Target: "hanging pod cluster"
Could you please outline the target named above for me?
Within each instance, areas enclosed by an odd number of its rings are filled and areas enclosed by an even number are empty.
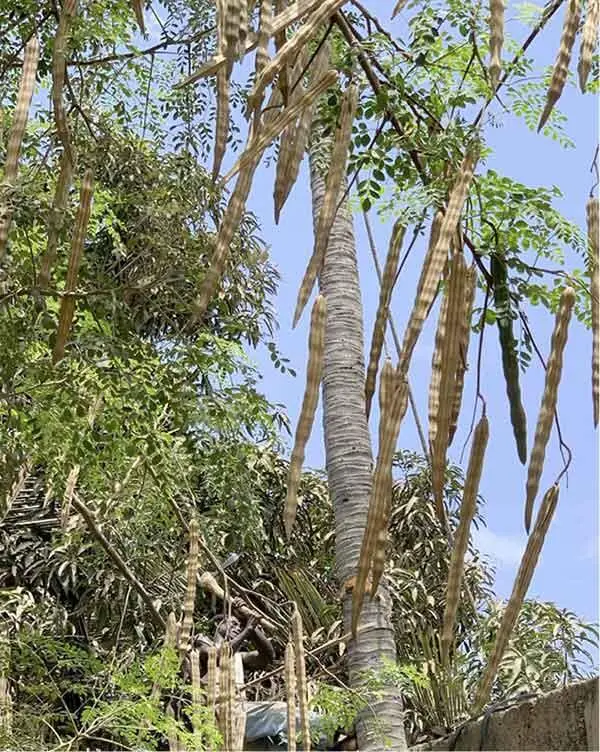
[[[468,149],[462,162],[455,182],[450,193],[445,214],[437,213],[433,222],[429,247],[421,272],[414,304],[408,322],[404,338],[400,360],[400,368],[403,373],[408,373],[413,352],[434,299],[439,285],[452,240],[457,232],[461,214],[469,191],[478,157],[478,145],[473,145]]]
[[[302,619],[296,604],[294,604],[294,610],[291,621],[291,644],[293,648],[293,662],[295,666],[295,677],[293,683],[296,693],[301,728],[302,748],[305,752],[310,752],[311,746],[308,687],[306,672],[304,641]],[[291,673],[291,661],[286,650],[286,676],[289,669]],[[288,724],[292,706],[288,704]],[[288,727],[288,738],[292,738],[291,729]],[[288,703],[289,699],[290,689],[288,684]],[[290,668],[288,669],[288,659],[290,663]],[[295,731],[295,717],[293,724]]]
[[[600,0],[588,0],[586,15],[581,35],[580,57],[578,64],[578,72],[580,88],[584,93],[592,64],[593,55],[597,45],[600,22]]]

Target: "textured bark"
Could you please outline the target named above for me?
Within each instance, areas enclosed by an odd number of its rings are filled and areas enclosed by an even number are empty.
[[[345,204],[338,211],[329,240],[324,266],[320,278],[320,290],[326,296],[328,308],[323,371],[323,412],[326,458],[329,489],[334,504],[336,533],[336,573],[340,583],[345,583],[356,574],[361,543],[366,522],[372,470],[372,447],[365,411],[364,391],[365,373],[363,329],[363,316],[352,217]],[[396,653],[389,597],[384,587],[380,585],[377,597],[372,600],[366,596],[360,621],[357,639],[347,646],[351,687],[359,688],[363,671],[376,668],[383,658],[395,661]],[[384,688],[381,699],[373,700],[360,717],[357,731],[359,750],[406,749],[401,697],[397,688]],[[311,183],[314,226],[324,197],[324,179],[311,154]],[[344,596],[344,621],[346,632],[351,630],[351,591]]]

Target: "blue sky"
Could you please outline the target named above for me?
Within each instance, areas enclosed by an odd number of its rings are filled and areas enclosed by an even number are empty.
[[[565,439],[574,452],[568,487],[563,484],[559,504],[528,596],[556,602],[590,620],[598,619],[598,440],[592,424],[590,378],[591,336],[576,320],[571,327],[559,397],[559,408]],[[274,225],[272,195],[274,175],[273,166],[259,168],[248,205],[260,220],[263,234],[282,279],[276,303],[280,325],[277,340],[283,355],[289,358],[298,376],[282,375],[273,368],[266,349],[258,354],[257,362],[262,375],[261,389],[272,401],[284,403],[295,427],[304,388],[308,317],[306,313],[295,331],[290,326],[299,283],[312,248],[312,220],[306,163],[283,212],[279,226]],[[569,117],[567,131],[577,148],[566,150],[549,139],[529,131],[522,121],[502,114],[496,104],[491,111],[502,117],[502,127],[485,130],[495,154],[487,161],[489,167],[532,186],[558,185],[565,197],[557,204],[565,216],[584,227],[585,204],[592,181],[589,169],[598,135],[597,100],[591,95],[583,96],[572,85],[564,93],[559,106]],[[484,513],[488,526],[477,535],[478,544],[497,566],[496,590],[500,596],[508,597],[525,543],[523,516],[526,470],[516,457],[507,408],[495,329],[487,332],[483,366],[491,434],[481,488],[486,503]],[[422,421],[426,422],[430,366],[437,309],[433,312],[416,351],[410,376]],[[367,348],[379,292],[360,214],[355,219],[365,321]],[[391,309],[398,328],[402,333],[412,301],[425,245],[419,243],[396,287]],[[531,446],[543,385],[543,372],[538,367],[530,368],[521,380],[528,417],[528,442]],[[530,50],[541,66],[554,62],[562,20],[561,12]],[[449,452],[449,460],[457,462],[467,432],[473,403],[474,367],[467,376],[465,396],[457,437]],[[325,463],[320,409],[307,450],[306,467],[322,467]],[[547,355],[553,319],[544,309],[533,309],[529,315],[539,344]],[[554,430],[546,459],[542,490],[553,481],[562,465]],[[401,430],[399,447],[419,451],[418,437],[409,411]],[[392,221],[382,223],[374,214],[372,220],[380,256],[386,252]],[[514,36],[522,40],[528,31],[506,14]],[[387,27],[401,32],[404,24],[402,18]],[[376,430],[377,411],[371,417],[372,433]],[[375,10],[379,4],[372,1],[366,4]],[[470,357],[474,361],[473,342]]]

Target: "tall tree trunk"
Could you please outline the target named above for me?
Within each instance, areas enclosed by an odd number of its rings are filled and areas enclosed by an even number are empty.
[[[324,359],[323,386],[323,409],[326,461],[329,489],[334,505],[336,533],[336,574],[341,585],[356,575],[361,542],[366,522],[372,471],[372,447],[365,411],[364,391],[365,375],[362,308],[352,216],[345,204],[338,211],[332,230],[320,281],[320,289],[327,299],[327,320]],[[389,595],[380,584],[378,596],[372,601],[366,596],[356,641],[347,646],[351,687],[359,688],[364,678],[364,671],[381,667],[383,659],[395,661],[396,653]],[[397,689],[387,685],[383,690],[381,697],[373,700],[361,715],[357,727],[359,750],[406,749],[401,696]],[[310,163],[313,217],[315,224],[323,201],[325,185],[315,152],[311,150]],[[347,632],[351,628],[351,591],[343,597],[344,626]]]

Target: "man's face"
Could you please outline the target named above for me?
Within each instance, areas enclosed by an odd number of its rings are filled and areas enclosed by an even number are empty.
[[[234,616],[231,617],[220,622],[217,632],[223,639],[232,640],[240,634],[242,630],[242,626],[239,620]]]

